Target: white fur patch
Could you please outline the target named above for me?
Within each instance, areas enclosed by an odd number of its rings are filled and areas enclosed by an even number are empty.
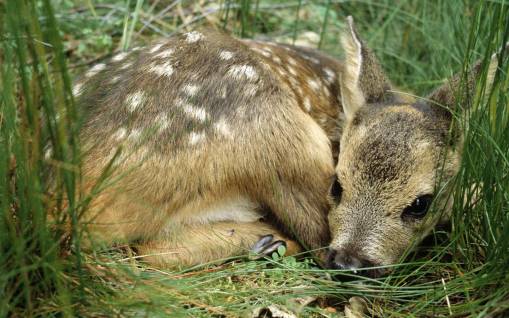
[[[251,47],[251,51],[252,50],[266,57],[271,57],[271,52],[270,48],[265,48]]]
[[[83,83],[78,83],[75,85],[74,86],[72,90],[72,94],[75,96],[79,96],[82,93]]]
[[[315,64],[320,64],[320,61],[316,58],[311,56],[305,55],[302,56],[302,57],[307,60]]]
[[[112,58],[112,61],[117,62],[119,62],[123,60],[128,54],[127,52],[122,52],[120,53],[119,53]]]
[[[185,104],[181,107],[183,107],[184,112],[197,119],[203,122],[204,121],[207,119],[208,115],[204,108],[200,107],[197,107],[189,104]]]
[[[306,96],[303,101],[303,105],[305,110],[308,112],[310,112],[312,107],[311,104],[310,98]]]
[[[183,90],[186,94],[190,96],[194,96],[197,92],[199,88],[199,86],[191,84],[186,84],[183,88]]]
[[[235,55],[232,52],[228,51],[221,51],[219,55],[220,58],[224,60],[229,60]]]
[[[196,31],[192,31],[192,32],[185,33],[187,43],[194,43],[204,38],[204,35],[201,33]]]
[[[248,83],[244,85],[243,90],[244,95],[251,97],[255,96],[258,92],[258,85]]]
[[[106,64],[102,63],[100,63],[91,68],[85,75],[88,79],[89,78],[95,75],[106,68]]]
[[[227,137],[231,137],[232,135],[232,133],[230,127],[226,122],[224,119],[222,119],[214,124],[214,127],[217,132],[218,132],[222,135]]]
[[[131,66],[134,64],[130,62],[128,63],[123,64],[120,68],[120,70],[124,70],[131,67]]]
[[[122,127],[123,128],[120,128],[114,133],[112,137],[117,141],[121,141],[124,140],[127,134],[127,133],[126,129]]]
[[[320,82],[316,79],[310,78],[308,80],[308,84],[310,88],[311,88],[316,92],[318,92],[321,86]]]
[[[139,141],[140,135],[141,137],[141,133],[140,129],[132,129],[127,138],[131,141],[135,142]]]
[[[137,92],[130,94],[126,97],[127,106],[126,106],[128,111],[130,112],[134,112],[137,108],[145,102],[144,97],[144,93],[141,91],[137,91]]]
[[[293,67],[289,66],[288,69],[288,70],[293,76],[297,76],[297,72],[296,71]]]
[[[336,75],[334,71],[331,69],[327,67],[325,68],[324,69],[324,73],[326,74],[326,78],[328,82],[332,82],[336,79]]]
[[[219,90],[219,92],[218,92],[220,97],[224,99],[225,97],[226,99],[227,93],[227,88],[226,86],[222,86]]]
[[[150,50],[149,52],[152,53],[154,53],[160,50],[160,48],[164,45],[161,43],[154,45]]]
[[[114,84],[118,82],[120,80],[121,76],[117,76],[119,75],[115,76],[110,80],[110,83]]]
[[[159,130],[160,131],[165,130],[169,127],[170,123],[170,122],[168,114],[164,114],[158,114],[155,119],[157,127]]]
[[[170,62],[164,62],[166,63],[152,65],[148,70],[160,76],[172,77],[171,76],[174,71],[173,67]]]
[[[205,138],[205,134],[201,132],[200,133],[192,132],[191,133],[189,136],[189,144],[191,145],[195,145],[200,142],[204,140]]]
[[[254,80],[258,78],[258,75],[254,67],[249,65],[233,65],[228,71],[229,75],[236,79],[245,79]]]
[[[44,159],[47,160],[51,159],[51,158],[53,155],[53,147],[50,145],[49,145],[45,147],[44,152]]]
[[[175,50],[171,48],[160,52],[159,53],[154,55],[154,57],[161,58],[168,58],[173,55],[174,51]]]

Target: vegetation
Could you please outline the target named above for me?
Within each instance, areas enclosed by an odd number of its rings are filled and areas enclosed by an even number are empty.
[[[473,107],[459,122],[464,132],[464,154],[459,175],[455,183],[454,208],[450,231],[437,230],[417,253],[410,255],[390,276],[374,280],[355,276],[347,282],[329,280],[333,272],[317,268],[311,260],[276,255],[264,261],[231,260],[223,265],[208,265],[171,272],[152,269],[137,261],[128,247],[122,246],[87,254],[81,253],[78,220],[90,199],[76,192],[80,180],[79,121],[71,92],[72,78],[93,63],[126,48],[147,43],[154,38],[203,25],[226,29],[239,36],[270,38],[289,42],[309,40],[331,55],[341,56],[338,36],[347,15],[353,15],[363,37],[376,53],[395,84],[402,89],[424,96],[455,71],[466,71],[474,60],[489,61],[491,55],[509,40],[509,4],[504,0],[481,1],[411,0],[316,1],[234,0],[209,1],[123,0],[0,0],[0,295],[0,316],[111,316],[234,317],[246,315],[259,306],[278,304],[299,311],[303,317],[338,317],[343,304],[353,295],[363,296],[372,308],[370,316],[416,317],[429,316],[503,316],[509,314],[509,60],[507,53],[501,55],[493,89],[484,91],[484,81],[471,93]],[[300,307],[293,298],[318,297],[316,304]],[[66,236],[65,224],[70,224],[72,235]],[[46,151],[51,143],[54,152]]]

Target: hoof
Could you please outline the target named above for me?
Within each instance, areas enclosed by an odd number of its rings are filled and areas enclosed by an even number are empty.
[[[287,247],[286,242],[282,240],[274,240],[274,235],[270,234],[261,237],[259,241],[254,244],[250,251],[250,259],[255,260],[270,256],[281,246]]]

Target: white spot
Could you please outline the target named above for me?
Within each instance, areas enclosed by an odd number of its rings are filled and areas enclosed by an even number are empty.
[[[192,105],[188,104],[184,104],[183,106],[183,110],[184,112],[201,121],[205,121],[206,120],[208,116],[207,113],[204,108],[200,107],[196,107]]]
[[[234,65],[229,69],[228,74],[232,76],[233,78],[238,79],[246,78],[252,80],[256,79],[258,76],[256,71],[255,68],[249,65]]]
[[[257,47],[252,47],[251,49],[256,52],[266,57],[271,57],[271,51],[268,49],[261,49]]]
[[[95,75],[106,68],[106,64],[102,63],[96,65],[88,71],[85,75],[87,78],[91,77]]]
[[[310,97],[305,97],[303,103],[304,109],[308,112],[312,111],[311,110],[311,102],[309,98]]]
[[[309,61],[310,61],[315,64],[320,64],[320,61],[316,58],[311,56],[303,55],[302,56],[303,58]]]
[[[232,134],[231,130],[229,126],[224,119],[222,119],[214,124],[214,127],[216,131],[225,136],[230,137]]]
[[[332,82],[336,79],[336,75],[333,70],[327,67],[323,69],[326,75],[326,78],[328,82]]]
[[[278,56],[274,56],[273,59],[273,61],[277,63],[277,64],[281,64],[281,60]]]
[[[308,78],[308,84],[313,90],[318,91],[320,89],[321,85],[319,81],[315,79],[310,78],[309,80]]]
[[[243,86],[243,91],[245,95],[251,97],[255,96],[258,91],[258,86],[254,84],[247,84]]]
[[[267,46],[263,46],[263,48],[261,48],[269,53],[272,53],[272,51],[271,47]]]
[[[75,96],[79,96],[82,92],[83,83],[78,83],[75,85],[74,86],[72,90],[72,94]]]
[[[276,70],[281,76],[285,77],[287,74],[285,70],[281,67],[277,67]]]
[[[198,41],[204,38],[204,35],[201,33],[196,31],[192,31],[192,32],[185,33],[187,43],[193,43]]]
[[[130,112],[134,112],[144,101],[144,93],[140,91],[130,94],[126,97],[127,107],[128,111]]]
[[[160,50],[160,48],[164,45],[161,43],[154,45],[150,50],[149,52],[152,53],[154,53]]]
[[[220,58],[224,60],[228,60],[232,58],[234,54],[232,52],[228,51],[222,51],[219,55]]]
[[[124,140],[127,134],[127,132],[125,128],[120,128],[113,134],[113,138],[117,141],[119,141]]]
[[[157,127],[160,131],[164,130],[168,128],[170,123],[168,114],[158,114],[155,119],[157,126]]]
[[[222,86],[219,91],[219,96],[224,99],[225,97],[226,99],[227,94],[227,90],[226,86]]]
[[[121,61],[129,54],[126,52],[122,52],[116,55],[112,58],[112,61],[117,62]]]
[[[132,64],[134,63],[131,62],[123,64],[120,68],[120,70],[124,70],[132,66]]]
[[[260,53],[264,56],[269,58],[271,57],[271,53],[266,50],[261,50]]]
[[[160,58],[167,58],[173,55],[174,51],[174,49],[168,49],[166,50],[165,50],[155,55],[155,57]]]
[[[302,97],[303,95],[303,91],[301,87],[299,87],[301,86],[297,87],[297,92],[298,96]]]
[[[44,159],[47,160],[51,159],[51,158],[53,154],[53,147],[50,145],[46,146],[48,147],[44,147],[46,148],[44,152]]]
[[[173,67],[170,62],[165,62],[165,63],[153,65],[149,68],[149,72],[150,71],[157,74],[157,75],[162,76],[171,77],[174,71]]]
[[[189,144],[194,145],[202,141],[205,137],[204,133],[200,133],[192,132],[191,133],[189,137]]]
[[[198,90],[200,88],[196,85],[190,84],[186,84],[183,89],[183,90],[186,94],[190,96],[194,96]]]
[[[293,66],[295,66],[297,63],[295,59],[291,57],[288,58],[288,63]]]
[[[119,75],[115,76],[110,80],[110,83],[114,84],[118,82],[120,80],[121,76],[117,76]]]
[[[140,129],[132,129],[128,136],[128,138],[130,141],[134,141],[134,142],[138,141],[139,137],[140,137],[141,133]]]
[[[293,85],[293,88],[300,88],[300,83],[296,78],[292,77],[289,78],[291,84]]]
[[[288,65],[288,70],[293,76],[297,76],[297,73],[293,67],[289,66]]]

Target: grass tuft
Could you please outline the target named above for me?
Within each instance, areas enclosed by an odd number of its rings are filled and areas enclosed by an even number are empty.
[[[335,317],[352,294],[364,297],[373,309],[371,315],[380,317],[465,316],[478,317],[507,315],[509,311],[509,52],[502,51],[492,87],[487,87],[486,76],[491,55],[509,42],[509,11],[507,1],[389,1],[312,1],[228,0],[212,2],[99,0],[92,1],[6,0],[0,3],[0,295],[0,316],[114,316],[235,317],[249,314],[258,307],[277,303],[293,309],[305,317]],[[468,95],[472,105],[469,110],[458,115],[463,133],[461,170],[454,184],[454,205],[450,232],[437,229],[418,252],[411,255],[388,278],[368,279],[354,276],[347,282],[331,281],[330,276],[338,273],[319,269],[311,260],[274,255],[272,259],[255,262],[237,259],[219,265],[209,264],[179,271],[161,271],[148,267],[130,255],[128,247],[117,247],[88,254],[82,253],[78,220],[89,199],[79,194],[80,175],[79,118],[71,93],[72,77],[93,63],[110,55],[116,50],[147,43],[158,37],[203,25],[221,28],[243,37],[263,37],[289,43],[305,41],[337,57],[342,56],[338,36],[347,15],[353,15],[360,33],[379,57],[393,82],[402,89],[424,96],[458,70],[466,72],[477,59],[483,62],[483,79]],[[299,307],[293,299],[306,296],[317,297],[316,305]]]

